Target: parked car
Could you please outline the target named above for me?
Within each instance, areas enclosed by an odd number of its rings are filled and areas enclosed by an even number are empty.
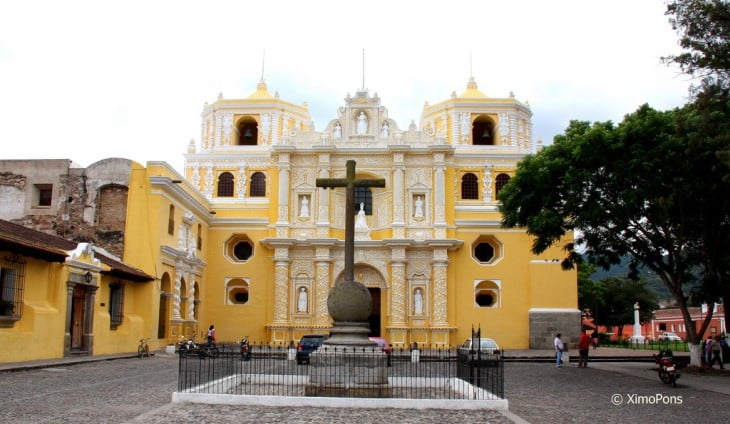
[[[682,340],[676,333],[672,332],[663,332],[658,338],[659,340],[678,341],[682,341]]]
[[[296,359],[297,364],[309,364],[310,360],[310,353],[316,351],[323,343],[328,337],[324,335],[304,335],[300,340],[297,346]]]
[[[468,338],[457,350],[457,356],[460,361],[466,361],[473,364],[492,366],[496,366],[501,359],[501,350],[498,344],[492,338],[482,338],[476,339]],[[478,339],[480,345],[476,346]]]

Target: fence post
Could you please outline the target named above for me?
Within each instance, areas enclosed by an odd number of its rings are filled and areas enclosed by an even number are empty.
[[[290,341],[287,352],[287,358],[290,362],[291,361],[295,360],[297,350],[292,339]]]
[[[419,351],[417,342],[414,342],[413,347],[411,351],[411,362],[414,363],[418,363],[420,360],[420,351]]]

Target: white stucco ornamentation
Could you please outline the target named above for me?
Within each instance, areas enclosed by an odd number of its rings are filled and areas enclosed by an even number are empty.
[[[239,165],[238,177],[236,183],[237,198],[242,201],[246,196],[246,185],[247,181],[246,172],[246,165]]]
[[[433,270],[434,276],[433,280],[434,284],[433,301],[433,323],[436,325],[447,325],[447,262],[437,262],[433,264]]]
[[[405,314],[406,310],[405,305],[405,262],[395,261],[391,263],[391,304],[393,319],[393,323],[397,325],[405,323]]]
[[[224,114],[222,122],[222,129],[223,135],[221,141],[221,145],[231,145],[232,143],[231,137],[232,127],[232,114]]]
[[[94,252],[93,245],[90,243],[79,243],[75,249],[68,252],[70,260],[86,260],[90,263],[96,266],[100,266],[101,264],[100,260],[95,257]]]
[[[214,183],[213,166],[209,166],[206,170],[204,193],[204,194],[208,199],[212,199],[213,195]]]
[[[327,307],[327,299],[329,291],[329,282],[330,278],[329,271],[329,260],[318,260],[316,263],[316,281],[314,298],[316,311],[316,323],[321,325],[329,322],[330,319]]]
[[[182,275],[177,275],[175,279],[173,295],[172,302],[172,315],[173,319],[181,319],[180,311],[181,295]]]
[[[275,322],[287,322],[288,290],[289,272],[288,267],[288,263],[284,261],[277,261],[275,267],[274,307],[275,305],[274,314],[274,318]]]

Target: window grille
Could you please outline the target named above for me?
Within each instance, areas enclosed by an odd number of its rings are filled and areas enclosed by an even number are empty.
[[[354,213],[357,214],[360,210],[360,204],[362,203],[364,206],[364,210],[366,215],[372,215],[372,193],[368,187],[355,187],[354,198],[355,196],[355,202]]]
[[[478,181],[476,176],[472,173],[467,173],[462,176],[461,187],[461,199],[478,199]]]
[[[250,197],[264,197],[266,194],[266,179],[265,175],[261,172],[256,172],[251,175],[250,188]]]
[[[506,174],[502,173],[503,174],[499,174],[496,178],[495,185],[495,194],[498,195],[502,188],[509,182],[510,178],[510,176]]]
[[[123,320],[124,298],[124,285],[118,282],[110,284],[109,312],[110,316],[111,328],[114,329],[121,324]]]
[[[232,197],[234,193],[234,178],[232,174],[228,172],[223,172],[225,173],[220,174],[218,182],[218,197]]]
[[[16,255],[4,257],[0,264],[0,316],[22,317],[25,267],[26,261]]]

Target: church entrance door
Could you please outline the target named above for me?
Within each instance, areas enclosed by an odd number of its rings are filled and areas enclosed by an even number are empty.
[[[381,289],[377,287],[369,287],[368,289],[371,295],[372,299],[372,309],[370,317],[369,315],[370,335],[372,337],[377,337],[381,336]]]

